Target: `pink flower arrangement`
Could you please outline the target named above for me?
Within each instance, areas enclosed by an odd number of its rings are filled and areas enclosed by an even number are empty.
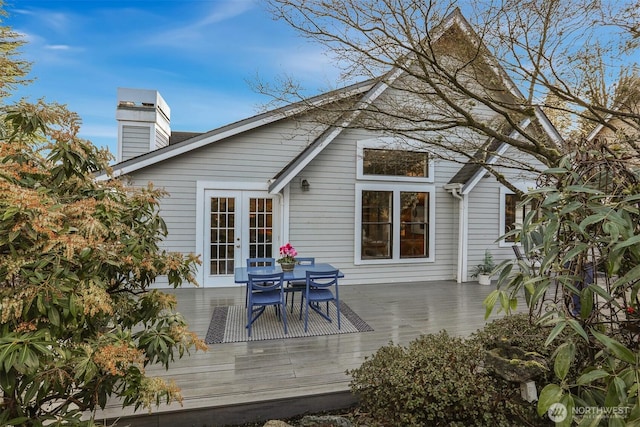
[[[296,263],[295,257],[298,254],[294,247],[289,243],[287,243],[280,247],[279,252],[281,257],[276,261],[281,264],[284,263]]]

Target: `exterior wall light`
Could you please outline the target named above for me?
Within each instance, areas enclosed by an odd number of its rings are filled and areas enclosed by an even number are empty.
[[[301,188],[303,192],[309,191],[310,187],[310,185],[307,179],[302,179],[301,182]]]

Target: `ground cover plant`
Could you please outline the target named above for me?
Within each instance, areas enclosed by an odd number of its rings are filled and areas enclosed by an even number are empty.
[[[390,344],[381,348],[358,368],[348,372],[352,377],[351,390],[360,397],[360,409],[379,425],[390,426],[422,425],[435,426],[536,426],[545,425],[546,421],[535,413],[535,405],[521,399],[519,384],[507,382],[484,369],[485,348],[483,338],[467,339],[451,336],[443,331],[437,334],[424,335],[405,346]]]

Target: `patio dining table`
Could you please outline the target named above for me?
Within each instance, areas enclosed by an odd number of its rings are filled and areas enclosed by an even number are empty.
[[[290,272],[284,272],[284,281],[306,281],[306,271],[321,271],[336,270],[336,268],[330,264],[326,263],[317,263],[313,265],[295,265],[294,270]],[[273,266],[245,267],[236,267],[234,273],[234,282],[240,284],[245,284],[249,282],[248,274],[270,274],[282,272],[280,265]],[[343,278],[344,274],[339,271],[338,277]]]
[[[296,264],[293,271],[284,271],[283,281],[291,283],[296,282],[298,283],[306,281],[306,271],[324,271],[337,270],[337,268],[327,263],[317,263],[313,265]],[[269,274],[278,273],[283,271],[279,264],[272,266],[244,267],[236,267],[234,273],[234,282],[240,284],[247,284],[249,281],[248,274]],[[284,286],[284,293],[291,293],[293,297],[295,292],[304,292],[305,286]],[[343,278],[344,274],[339,270],[338,277]],[[292,311],[293,309],[293,299],[292,300]]]

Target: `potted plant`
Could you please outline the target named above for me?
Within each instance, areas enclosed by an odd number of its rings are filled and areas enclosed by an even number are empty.
[[[295,257],[298,254],[294,247],[289,243],[287,243],[279,248],[280,258],[276,261],[280,264],[283,271],[293,271],[296,262]]]
[[[486,249],[485,253],[484,258],[482,263],[477,265],[472,271],[471,278],[478,278],[479,284],[484,285],[491,285],[491,273],[495,268],[496,266],[494,262],[493,257],[490,251]]]

